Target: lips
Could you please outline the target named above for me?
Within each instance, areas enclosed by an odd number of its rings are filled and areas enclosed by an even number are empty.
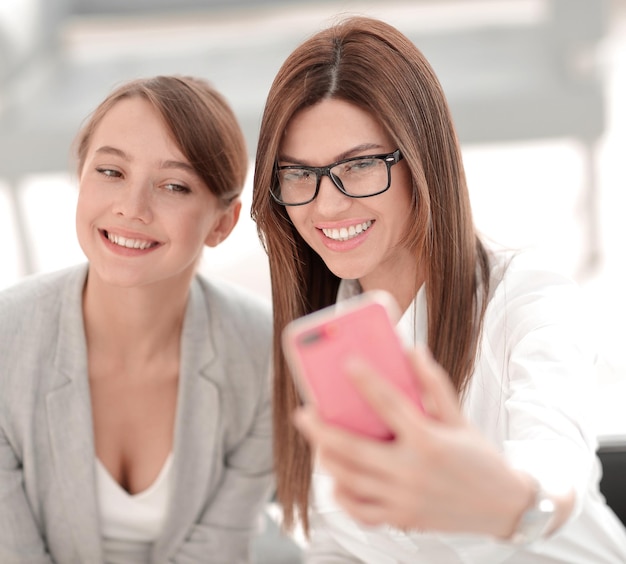
[[[372,225],[372,220],[367,221],[346,227],[336,228],[322,228],[322,231],[326,237],[338,241],[346,241],[355,237],[366,230]]]
[[[104,230],[103,233],[106,238],[113,244],[129,249],[136,249],[143,250],[152,248],[158,245],[159,243],[155,241],[136,238],[130,238],[115,234]]]

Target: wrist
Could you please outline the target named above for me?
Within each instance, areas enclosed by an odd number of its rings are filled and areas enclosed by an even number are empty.
[[[527,476],[527,486],[530,488],[528,492],[527,502],[522,511],[517,516],[513,527],[510,533],[507,537],[507,541],[516,545],[526,545],[545,537],[552,530],[557,511],[557,506],[554,500],[541,486],[534,478]]]

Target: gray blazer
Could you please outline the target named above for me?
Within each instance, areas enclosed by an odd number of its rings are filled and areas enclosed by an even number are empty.
[[[95,453],[81,299],[87,265],[45,275],[38,275],[0,293],[0,564],[100,564],[103,558],[95,484]],[[164,531],[152,549],[151,563],[235,563],[248,561],[250,539],[256,528],[259,512],[269,496],[272,484],[271,415],[269,376],[271,322],[269,305],[237,288],[208,281],[198,276],[193,282],[182,332],[180,380],[175,430],[173,470],[175,484]]]

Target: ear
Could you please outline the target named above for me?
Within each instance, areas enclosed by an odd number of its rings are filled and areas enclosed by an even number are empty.
[[[227,238],[237,223],[239,218],[242,205],[240,199],[238,198],[229,204],[227,208],[220,212],[220,216],[216,220],[215,224],[205,239],[205,245],[211,247],[215,247],[220,244],[223,240]]]

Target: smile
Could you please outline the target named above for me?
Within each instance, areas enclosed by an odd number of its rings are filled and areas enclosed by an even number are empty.
[[[120,236],[104,231],[104,233],[108,240],[116,245],[131,249],[138,249],[142,250],[154,247],[159,244],[157,242],[134,239],[127,238]]]
[[[365,231],[372,225],[372,221],[369,220],[360,224],[354,225],[347,227],[328,229],[321,229],[325,236],[331,239],[339,241],[345,241],[353,238]]]

